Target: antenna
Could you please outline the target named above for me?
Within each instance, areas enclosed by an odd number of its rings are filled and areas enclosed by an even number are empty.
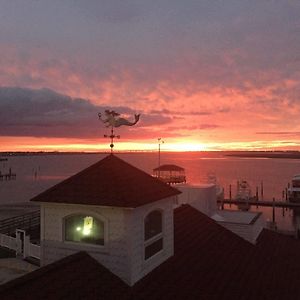
[[[158,138],[158,178],[160,178],[160,154],[161,144],[162,144],[165,142],[161,139],[163,138]]]

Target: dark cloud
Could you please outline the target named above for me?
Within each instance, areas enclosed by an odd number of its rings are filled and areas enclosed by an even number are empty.
[[[215,108],[210,110],[204,109],[202,110],[204,111],[196,111],[198,110],[192,111],[184,111],[186,110],[178,111],[166,109],[158,110],[151,110],[150,113],[153,114],[162,115],[166,115],[179,116],[177,115],[184,116],[199,116],[203,115],[204,116],[211,115],[217,113],[225,113],[230,112],[230,108],[228,107],[225,107],[221,108]]]
[[[40,70],[61,66],[70,73],[79,74],[88,79],[103,80],[113,79],[120,82],[129,75],[136,88],[155,88],[162,81],[184,88],[188,94],[197,90],[209,90],[213,87],[238,89],[243,92],[248,90],[250,86],[258,88],[275,83],[281,80],[298,76],[300,45],[299,25],[300,5],[286,1],[236,1],[232,0],[226,1],[142,1],[133,0],[115,1],[104,0],[100,1],[91,0],[86,3],[71,0],[42,2],[29,0],[24,3],[6,0],[0,6],[1,15],[0,22],[0,43],[20,49],[12,60],[19,60],[18,64],[28,64],[30,57],[36,59],[36,50],[41,48],[45,55],[36,66]],[[33,84],[38,80],[47,80],[35,72],[35,77],[19,78],[18,83]],[[169,102],[172,98],[165,94],[165,99]]]
[[[133,120],[133,114],[138,113],[129,107],[103,106],[98,106],[85,99],[75,98],[60,94],[48,89],[43,89],[37,90],[20,88],[2,87],[0,90],[0,136],[23,136],[46,137],[68,137],[89,138],[98,137],[103,132],[109,131],[104,126],[97,116],[98,112],[103,112],[107,109],[114,110],[126,116],[128,119]],[[161,116],[153,114],[143,114],[141,120],[138,124],[139,127],[150,127],[153,125],[158,125],[165,124],[171,121],[171,118]],[[135,129],[130,127],[129,132],[122,127],[117,129],[119,133],[128,132],[134,135]]]

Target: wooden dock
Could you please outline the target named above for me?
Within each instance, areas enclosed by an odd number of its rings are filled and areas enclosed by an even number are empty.
[[[241,205],[245,205],[245,204],[249,205],[271,207],[291,208],[300,208],[300,203],[291,202],[287,201],[280,201],[260,200],[256,200],[255,198],[248,201],[241,200],[229,199],[218,200],[218,204],[224,204]]]
[[[0,170],[0,181],[5,181],[16,180],[16,173],[12,173],[12,172],[10,168],[9,173],[3,174],[2,174]]]

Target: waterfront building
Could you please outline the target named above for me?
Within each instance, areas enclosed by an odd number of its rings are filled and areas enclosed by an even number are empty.
[[[300,269],[300,243],[296,240],[265,229],[255,233],[255,241],[250,242],[219,224],[229,218],[226,213],[215,215],[213,207],[206,205],[197,205],[197,202],[215,198],[214,185],[189,189],[185,187],[180,191],[141,171],[113,155],[108,157],[37,196],[32,200],[41,204],[41,268],[26,275],[0,286],[0,299],[211,299],[300,299],[299,273]]]

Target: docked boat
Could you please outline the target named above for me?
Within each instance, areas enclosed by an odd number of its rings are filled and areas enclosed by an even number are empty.
[[[291,185],[288,189],[288,198],[290,202],[300,202],[300,174],[298,174],[293,177]]]
[[[249,204],[248,202],[252,199],[252,195],[251,188],[249,184],[246,180],[242,180],[238,182],[237,187],[237,192],[235,198],[235,200],[239,201],[242,203],[238,204],[238,208],[242,210],[249,210]]]

